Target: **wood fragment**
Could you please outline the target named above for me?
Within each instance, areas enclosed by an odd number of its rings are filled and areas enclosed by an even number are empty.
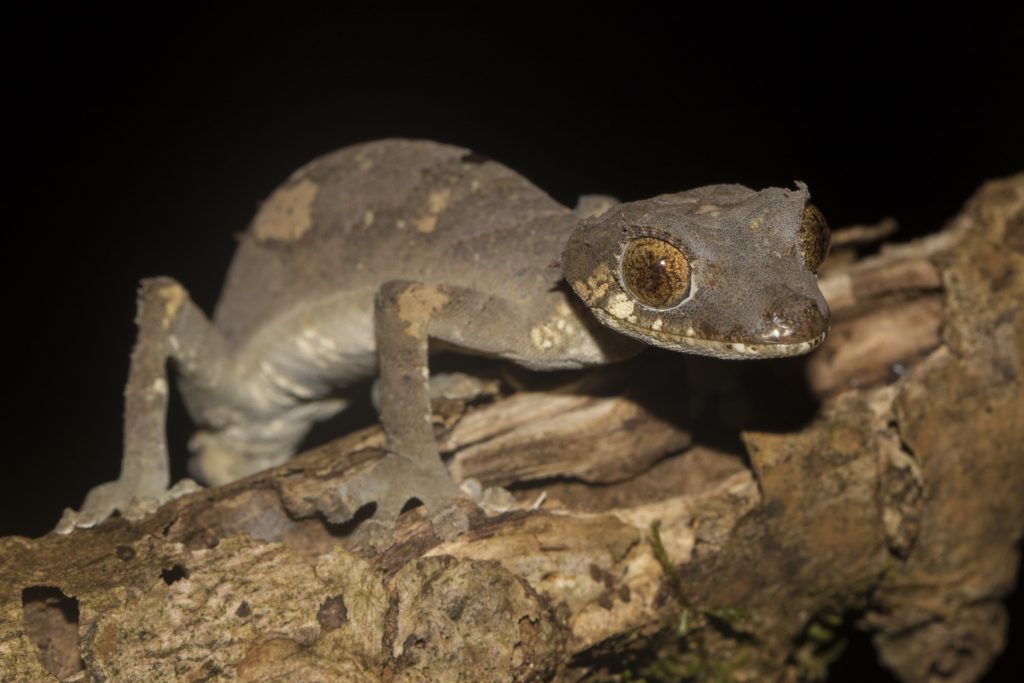
[[[853,245],[869,244],[880,241],[895,234],[898,229],[898,223],[893,217],[886,217],[874,224],[860,224],[841,228],[833,231],[831,237],[831,245],[833,249],[839,249]]]

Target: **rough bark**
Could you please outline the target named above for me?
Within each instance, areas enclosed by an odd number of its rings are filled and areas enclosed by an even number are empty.
[[[374,427],[349,435],[257,476],[175,501],[138,524],[119,519],[74,535],[0,539],[0,680],[286,680],[447,681],[620,679],[811,680],[822,675],[841,647],[835,628],[845,620],[871,632],[881,661],[905,681],[975,681],[1005,645],[1006,613],[1001,601],[1014,587],[1024,526],[1024,372],[1024,179],[1023,175],[986,184],[947,228],[931,237],[854,258],[865,243],[892,231],[888,224],[844,232],[821,280],[836,319],[828,342],[807,360],[741,364],[693,359],[655,351],[622,366],[508,392],[523,376],[504,380],[504,396],[439,404],[438,431],[455,476],[512,488],[512,496],[494,495],[488,514],[467,503],[472,530],[447,542],[434,534],[421,509],[406,511],[388,543],[373,545],[359,522],[332,527],[316,511],[338,484],[381,455],[382,436]]]

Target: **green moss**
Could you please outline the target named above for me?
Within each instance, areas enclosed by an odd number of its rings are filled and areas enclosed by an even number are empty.
[[[664,573],[666,585],[672,593],[676,609],[672,611],[661,638],[653,642],[648,650],[622,670],[595,677],[590,680],[623,683],[666,683],[670,682],[715,683],[735,683],[738,671],[758,655],[757,649],[762,643],[748,625],[753,616],[747,610],[734,606],[699,606],[686,594],[679,570],[671,561],[661,539],[659,525],[656,521],[650,528],[650,543],[654,554]],[[795,666],[801,681],[822,681],[826,679],[829,667],[845,650],[848,641],[841,635],[848,616],[867,608],[868,593],[856,591],[843,602],[833,601],[815,614],[797,640],[790,662]],[[732,655],[724,660],[721,653],[723,643]]]
[[[804,631],[798,639],[791,660],[796,665],[801,681],[826,681],[830,665],[840,657],[848,645],[848,640],[840,635],[839,630],[846,621],[841,611],[833,607],[824,607],[808,623]]]
[[[662,683],[672,681],[684,681],[716,683],[732,683],[736,680],[735,672],[750,660],[749,645],[757,642],[756,636],[743,630],[742,623],[750,620],[749,612],[737,607],[704,607],[693,604],[684,591],[682,579],[676,567],[670,560],[660,537],[659,522],[651,524],[650,541],[655,557],[661,566],[677,607],[671,617],[671,629],[667,629],[669,637],[654,649],[653,655],[644,662],[636,662],[637,666],[620,674],[616,680],[634,683]],[[713,634],[735,641],[739,654],[724,661],[709,652],[709,636]]]

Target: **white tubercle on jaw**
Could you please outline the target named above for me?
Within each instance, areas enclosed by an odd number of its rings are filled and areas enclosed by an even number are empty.
[[[730,359],[780,358],[805,354],[819,346],[825,339],[827,331],[814,338],[798,342],[784,343],[767,342],[763,343],[747,343],[705,339],[694,336],[673,334],[664,330],[632,324],[626,320],[613,318],[594,311],[607,325],[631,336],[639,336],[647,343],[665,348]]]
[[[781,344],[775,343],[753,343],[727,342],[689,337],[673,337],[664,341],[675,342],[681,349],[688,348],[698,349],[707,352],[712,355],[725,358],[775,358],[801,355],[809,352],[821,344],[826,335],[824,333],[808,341]]]

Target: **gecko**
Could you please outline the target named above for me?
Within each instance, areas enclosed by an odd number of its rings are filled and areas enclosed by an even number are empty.
[[[199,429],[190,441],[189,474],[213,487],[280,464],[293,455],[313,424],[339,414],[349,403],[341,389],[377,376],[379,417],[386,436],[387,454],[371,468],[340,486],[326,518],[340,523],[371,502],[379,522],[390,524],[410,500],[418,499],[436,519],[460,493],[441,460],[431,422],[429,352],[441,348],[508,360],[535,371],[579,368],[623,361],[649,346],[733,360],[804,355],[820,345],[829,330],[829,312],[815,276],[829,249],[830,229],[801,181],[792,189],[719,184],[624,203],[602,196],[583,197],[575,210],[565,207],[515,171],[464,148],[422,140],[390,139],[353,145],[318,158],[296,171],[264,201],[239,243],[211,321],[193,302],[185,288],[170,276],[144,279],[137,294],[137,334],[126,385],[123,453],[119,479],[92,487],[79,510],[66,509],[57,531],[94,526],[115,512],[134,520],[198,486],[189,478],[171,486],[165,427],[171,365],[188,412]]]

